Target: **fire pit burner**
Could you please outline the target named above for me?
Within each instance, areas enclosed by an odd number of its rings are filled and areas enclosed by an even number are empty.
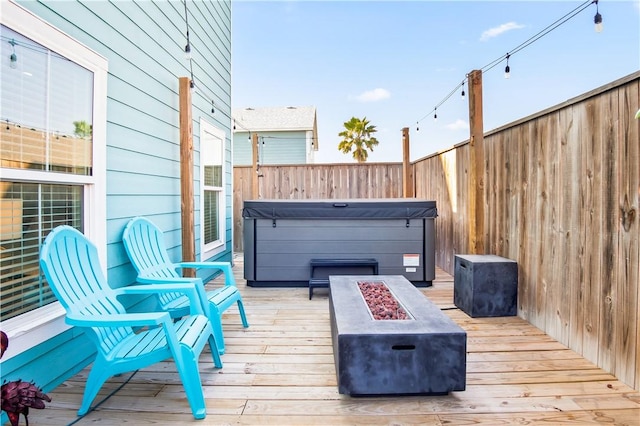
[[[358,281],[358,286],[374,320],[401,320],[412,319],[402,305],[398,301],[385,283],[381,281]]]

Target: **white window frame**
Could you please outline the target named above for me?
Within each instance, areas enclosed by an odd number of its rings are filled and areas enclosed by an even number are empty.
[[[227,164],[225,160],[225,146],[226,136],[225,132],[217,127],[201,118],[200,121],[200,151],[201,155],[200,168],[200,240],[201,252],[200,254],[201,260],[206,260],[226,250],[226,216],[225,218],[226,206],[225,188],[226,178],[226,170]],[[222,176],[222,186],[221,186],[218,210],[220,228],[220,238],[216,241],[205,245],[205,239],[204,234],[205,230],[204,223],[205,218],[204,211],[204,194],[205,190],[204,179],[204,172],[203,153],[206,148],[204,143],[206,132],[221,140]]]
[[[13,1],[2,1],[1,24],[25,36],[87,69],[93,73],[93,143],[92,176],[85,176],[60,173],[1,168],[2,180],[12,180],[59,184],[83,184],[84,210],[84,234],[96,245],[103,270],[106,275],[107,256],[106,221],[106,132],[107,82],[108,60]],[[11,344],[3,357],[2,361],[9,359],[37,345],[70,328],[64,321],[65,311],[58,301],[2,322],[2,329],[9,337]]]

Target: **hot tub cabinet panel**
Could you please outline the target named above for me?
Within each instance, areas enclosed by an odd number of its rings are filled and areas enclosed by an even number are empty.
[[[245,278],[250,286],[307,286],[309,278],[309,261],[314,258],[375,258],[379,264],[379,274],[401,275],[417,285],[429,285],[435,277],[435,231],[434,222],[437,212],[434,201],[394,199],[386,200],[265,200],[245,201],[243,210]],[[334,274],[360,274],[369,272],[365,270],[348,271],[341,269],[321,271],[327,276]]]

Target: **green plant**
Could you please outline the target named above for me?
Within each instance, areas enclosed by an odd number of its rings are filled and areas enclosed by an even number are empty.
[[[74,132],[75,136],[79,137],[80,138],[84,138],[91,137],[92,135],[92,125],[83,120],[79,121],[74,121],[73,123],[75,128]]]
[[[350,120],[344,123],[345,130],[339,133],[338,136],[342,137],[342,141],[338,145],[338,150],[346,154],[352,153],[353,158],[360,163],[365,162],[368,157],[368,151],[373,151],[373,148],[379,144],[378,140],[372,135],[377,131],[376,126],[370,124],[366,117],[361,120],[353,116]]]

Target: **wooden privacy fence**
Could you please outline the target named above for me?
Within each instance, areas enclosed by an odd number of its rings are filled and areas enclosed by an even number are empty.
[[[638,72],[564,103],[485,134],[483,148],[484,252],[518,261],[518,315],[636,389],[640,389],[640,155],[640,121],[633,118],[640,105],[640,76]],[[260,169],[260,198],[292,199],[311,198],[389,198],[402,197],[402,163],[388,164],[364,164],[265,166]],[[464,142],[449,150],[412,162],[415,197],[436,201],[439,215],[436,221],[436,265],[453,275],[454,254],[469,253],[469,144]],[[234,225],[236,250],[241,250],[241,211],[244,194],[250,194],[251,168],[234,168]]]
[[[258,171],[259,199],[327,199],[376,198],[401,198],[403,193],[402,182],[402,164],[394,163],[373,163],[369,164],[314,164],[275,166],[261,166]],[[244,200],[252,199],[251,184],[254,170],[249,166],[240,166],[233,169],[234,251],[243,251],[242,208]]]
[[[636,389],[640,389],[640,228],[638,213],[640,200],[640,121],[632,118],[640,106],[640,72],[555,107],[486,134],[484,138],[484,173],[485,251],[518,261],[519,279],[518,315]],[[436,264],[451,273],[455,254],[467,251],[467,180],[468,144],[414,163],[417,197],[437,200],[439,217],[436,222]]]

